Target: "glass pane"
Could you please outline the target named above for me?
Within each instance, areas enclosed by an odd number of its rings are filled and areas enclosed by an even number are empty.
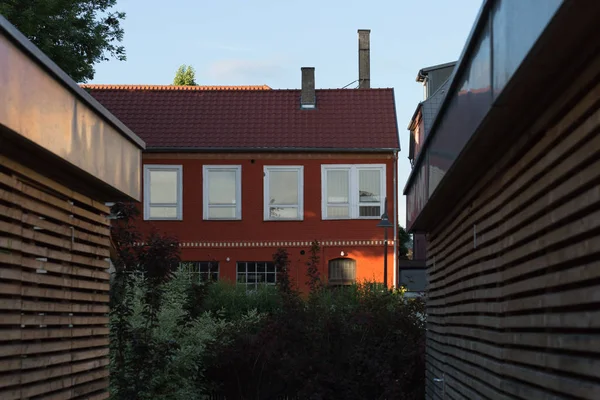
[[[276,272],[276,269],[274,264],[272,263],[267,263],[267,271],[270,272]]]
[[[257,272],[264,273],[265,271],[265,264],[263,263],[258,263],[257,266]]]
[[[415,291],[420,292],[425,291],[427,283],[426,270],[424,269],[413,269],[409,270],[400,270],[400,284],[406,286],[408,291]]]
[[[174,207],[150,207],[150,218],[176,218],[177,216],[177,207],[173,206]]]
[[[168,171],[152,170],[150,172],[150,203],[177,203],[177,176],[178,172],[173,170]]]
[[[349,170],[327,170],[327,203],[349,203]]]
[[[349,206],[328,206],[327,209],[327,217],[332,218],[348,218],[349,216]]]
[[[240,283],[246,283],[246,277],[245,273],[238,273],[237,278],[237,282]]]
[[[244,263],[237,263],[237,271],[238,273],[243,272],[247,271],[246,270],[246,264]]]
[[[274,273],[267,273],[266,278],[267,279],[266,282],[269,283],[274,284],[276,280],[276,274]]]
[[[218,171],[220,170],[210,170],[208,176],[209,182],[208,186],[209,194],[208,193],[209,200],[209,204],[236,204],[236,171],[230,170]]]
[[[359,202],[379,202],[381,198],[380,195],[381,182],[380,178],[381,172],[380,170],[359,170]]]
[[[256,264],[254,263],[247,263],[247,268],[248,272],[255,272],[256,270]]]
[[[360,206],[359,209],[359,216],[364,217],[380,217],[381,215],[380,206]]]
[[[269,171],[269,204],[284,205],[299,205],[298,199],[299,195],[298,190],[298,171]]]
[[[236,218],[236,208],[235,206],[229,207],[210,207],[209,205],[209,218],[213,218],[218,219],[220,218],[225,219],[231,219]]]
[[[270,210],[270,218],[279,219],[277,218],[286,219],[294,219],[298,218],[298,208],[294,207],[286,207],[288,208],[280,207],[271,207]]]

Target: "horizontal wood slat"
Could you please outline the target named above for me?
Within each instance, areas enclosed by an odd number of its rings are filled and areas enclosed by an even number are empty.
[[[549,108],[550,115],[542,116],[529,131],[523,133],[507,155],[463,196],[463,204],[439,218],[439,224],[428,233],[428,270],[426,384],[427,398],[508,399],[569,398],[600,399],[600,77],[597,68],[593,72],[587,71],[578,79],[588,79],[587,84],[577,84],[580,90],[569,93],[573,97],[557,99],[559,106]],[[600,66],[600,56],[589,65]]]
[[[47,178],[18,164],[4,156],[0,156],[0,399],[49,399],[108,398],[108,316],[109,286],[108,259],[110,251],[108,208],[101,203],[74,192]]]

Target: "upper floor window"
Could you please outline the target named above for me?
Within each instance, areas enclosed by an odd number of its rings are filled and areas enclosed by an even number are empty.
[[[203,214],[205,220],[237,220],[241,219],[241,166],[237,165],[215,165],[215,166],[203,166]]]
[[[303,166],[264,166],[264,220],[303,220]]]
[[[384,205],[386,189],[385,175],[386,176],[385,164],[339,165],[334,164],[330,165],[322,165],[322,219],[377,219],[381,216]]]
[[[144,220],[182,220],[182,198],[183,190],[182,185],[182,165],[144,165]]]

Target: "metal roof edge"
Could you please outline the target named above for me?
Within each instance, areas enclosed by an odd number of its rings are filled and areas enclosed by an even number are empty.
[[[149,153],[173,153],[177,152],[200,153],[224,153],[228,152],[237,153],[262,152],[268,153],[277,152],[316,152],[325,153],[329,152],[346,153],[379,153],[396,152],[400,151],[400,148],[326,148],[294,147],[280,147],[276,148],[256,147],[240,148],[228,147],[214,148],[208,147],[204,148],[198,147],[147,147],[145,151]]]
[[[64,86],[86,103],[98,114],[106,120],[125,136],[129,140],[141,148],[145,149],[145,142],[83,89],[55,63],[4,17],[0,14],[0,31],[4,33],[10,40],[27,53],[30,57]]]

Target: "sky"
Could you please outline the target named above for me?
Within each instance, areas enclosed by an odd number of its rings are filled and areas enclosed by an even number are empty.
[[[306,0],[302,1],[280,0],[172,0],[167,2],[154,0],[117,0],[116,10],[127,12],[123,25],[127,62],[111,60],[97,65],[95,78],[91,83],[150,84],[170,84],[178,67],[183,64],[195,67],[197,83],[203,85],[254,85],[265,84],[275,89],[300,88],[301,79],[300,68],[304,66],[315,67],[316,88],[341,88],[358,79],[358,29],[371,29],[371,87],[394,88],[401,148],[399,159],[399,222],[405,226],[406,199],[401,193],[411,169],[408,159],[408,125],[417,105],[423,98],[423,87],[414,80],[420,68],[458,60],[483,0]]]

